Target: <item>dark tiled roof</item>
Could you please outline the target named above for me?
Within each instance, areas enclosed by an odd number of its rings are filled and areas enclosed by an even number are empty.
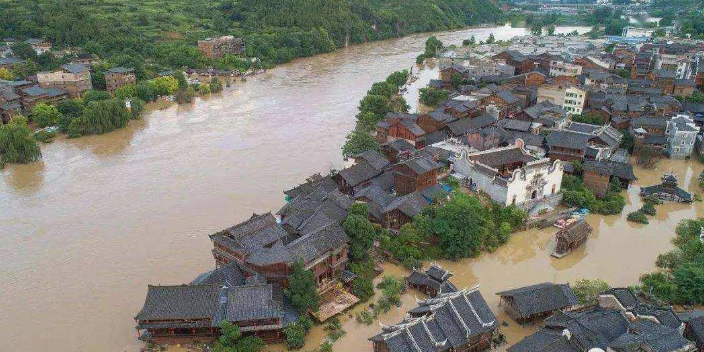
[[[634,309],[639,302],[635,295],[630,289],[626,288],[612,288],[605,292],[604,291],[604,295],[613,295],[626,310]]]
[[[519,342],[511,346],[507,350],[507,352],[584,352],[583,350],[572,344],[570,342],[562,333],[562,331],[557,331],[545,329],[540,329],[535,333],[525,338]]]
[[[232,262],[224,266],[202,274],[195,278],[189,285],[204,285],[227,286],[231,287],[233,286],[244,285],[246,281],[246,277],[244,272],[237,263]]]
[[[398,324],[384,327],[382,332],[369,340],[384,343],[390,352],[435,352],[453,349],[459,350],[472,341],[475,337],[496,329],[496,318],[481,295],[477,290],[463,290],[457,292],[442,294],[435,298],[419,301],[419,307],[410,311],[411,316]]]
[[[680,335],[678,330],[647,320],[637,320],[629,325],[627,333],[622,335],[608,345],[617,352],[643,351],[660,352],[670,352],[687,350],[687,346],[694,347],[692,343],[687,340]]]
[[[410,152],[415,151],[415,146],[411,144],[411,143],[404,139],[395,139],[387,144],[389,148],[393,150],[398,153],[399,152]]]
[[[498,124],[502,127],[507,130],[512,130],[525,132],[530,131],[531,126],[531,122],[522,120],[512,119],[503,119],[498,121]]]
[[[501,148],[470,154],[469,158],[480,163],[493,168],[498,168],[504,165],[516,163],[524,164],[529,162],[538,160],[537,158],[525,152],[515,145],[514,147],[509,147]]]
[[[68,72],[73,73],[80,73],[88,71],[87,67],[81,64],[77,63],[68,63],[70,64],[65,64],[61,66],[62,68]]]
[[[571,334],[571,341],[578,346],[583,346],[585,352],[592,348],[600,348],[605,351],[609,343],[625,333],[626,333],[629,322],[620,311],[595,307],[586,310],[571,312],[558,312],[549,318],[545,320],[545,326],[550,329],[561,331],[568,329]]]
[[[215,311],[218,299],[218,287],[210,285],[153,286],[149,285],[146,300],[142,309],[134,319],[141,320],[147,320],[210,319]]]
[[[603,175],[614,176],[618,177],[618,178],[632,181],[637,179],[633,171],[632,165],[625,163],[606,160],[585,160],[583,167],[585,171],[596,172]]]
[[[428,172],[442,168],[442,165],[434,161],[433,159],[425,157],[417,157],[404,161],[401,164],[405,165],[417,174],[424,174]]]
[[[569,307],[578,304],[577,299],[569,285],[569,284],[542,283],[521,288],[499,292],[498,295],[504,298],[512,298],[522,317],[528,317],[533,315],[557,310]]]
[[[590,135],[563,130],[558,130],[550,133],[546,138],[546,142],[548,146],[553,147],[558,147],[582,150],[586,150],[588,142],[591,137]]]
[[[108,71],[112,73],[127,73],[134,72],[134,69],[130,68],[120,67],[115,67],[108,70]]]
[[[422,211],[428,204],[424,197],[418,192],[414,192],[403,196],[397,197],[388,205],[383,208],[382,213],[388,213],[395,210],[399,210],[404,214],[412,218],[416,215],[422,212]]]
[[[282,318],[284,313],[281,307],[274,301],[272,293],[272,285],[266,284],[257,284],[255,285],[247,285],[234,287],[229,290],[228,295],[228,301],[226,317],[228,321],[242,321],[253,320]]]
[[[492,124],[498,120],[494,117],[487,114],[485,114],[478,117],[472,119],[468,118],[462,119],[452,122],[447,125],[453,136],[460,136],[465,134],[473,130],[481,128]]]
[[[329,191],[331,191],[337,188],[337,185],[333,179],[329,176],[324,177],[319,174],[315,174],[307,178],[306,182],[299,185],[291,189],[283,192],[288,196],[294,199],[300,196],[304,196],[309,194],[321,187]]]

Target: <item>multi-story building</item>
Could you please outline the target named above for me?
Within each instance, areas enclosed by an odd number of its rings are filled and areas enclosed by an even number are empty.
[[[568,114],[575,115],[582,114],[586,99],[587,99],[587,92],[584,90],[576,86],[570,86],[551,84],[539,86],[538,91],[537,103],[548,101],[565,109]]]
[[[571,76],[569,77],[579,76],[582,72],[582,66],[578,65],[572,63],[559,60],[551,60],[549,73],[551,77],[562,76]]]
[[[687,115],[679,114],[669,121],[666,132],[667,138],[667,146],[665,151],[670,157],[679,159],[689,157],[693,152],[697,134],[698,134],[700,129],[691,117]]]
[[[215,38],[208,38],[204,40],[198,40],[198,49],[206,56],[212,58],[218,58],[228,54],[235,55],[242,55],[245,51],[245,46],[244,39],[240,37],[228,36],[223,36]]]
[[[26,111],[31,111],[37,103],[55,104],[69,97],[68,91],[64,89],[51,87],[45,89],[38,86],[31,86],[33,87],[24,88],[19,90],[20,100],[23,107]]]
[[[70,98],[81,98],[84,92],[92,89],[91,74],[86,66],[79,64],[72,63],[62,65],[60,70],[53,72],[41,72],[37,73],[37,78],[39,85],[43,88],[60,88],[66,90]]]
[[[132,85],[136,84],[136,76],[132,68],[119,67],[115,67],[108,70],[104,73],[106,85],[106,89],[111,93],[120,88],[128,85]]]

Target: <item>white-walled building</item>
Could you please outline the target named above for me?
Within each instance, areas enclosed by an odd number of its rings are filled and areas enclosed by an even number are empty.
[[[587,91],[575,86],[567,86],[551,84],[546,84],[538,87],[538,92],[537,103],[548,101],[553,104],[561,107],[566,110],[569,115],[578,115],[582,114],[587,95]]]
[[[529,211],[542,203],[552,207],[559,202],[563,170],[562,162],[558,160],[552,161],[548,158],[538,158],[525,150],[523,141],[518,139],[515,145],[471,153],[463,152],[455,161],[455,172],[465,176],[472,187],[485,192],[495,201],[504,206],[515,205]]]
[[[697,134],[699,133],[700,129],[695,123],[692,117],[682,114],[676,116],[668,122],[666,131],[667,141],[666,153],[672,158],[679,159],[685,158],[691,156],[693,152]]]

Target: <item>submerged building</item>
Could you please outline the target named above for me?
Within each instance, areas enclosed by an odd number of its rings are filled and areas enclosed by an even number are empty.
[[[647,187],[641,187],[641,197],[655,197],[660,200],[664,201],[668,201],[690,203],[692,202],[692,195],[678,186],[678,182],[677,177],[673,174],[666,174],[661,179],[661,184]]]

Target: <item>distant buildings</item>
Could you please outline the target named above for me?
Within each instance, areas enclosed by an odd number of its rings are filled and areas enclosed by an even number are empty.
[[[38,55],[48,52],[52,49],[52,43],[46,40],[42,39],[35,38],[26,39],[24,43],[29,44],[36,53]]]
[[[245,44],[243,38],[231,36],[222,36],[215,38],[208,38],[204,40],[199,40],[197,44],[199,49],[206,57],[213,58],[219,58],[225,55],[243,55],[245,51]]]
[[[41,72],[37,73],[37,78],[39,85],[43,88],[58,88],[66,90],[70,98],[81,98],[85,92],[92,89],[91,74],[89,70],[86,66],[79,64],[63,64],[60,70],[53,72]]]

